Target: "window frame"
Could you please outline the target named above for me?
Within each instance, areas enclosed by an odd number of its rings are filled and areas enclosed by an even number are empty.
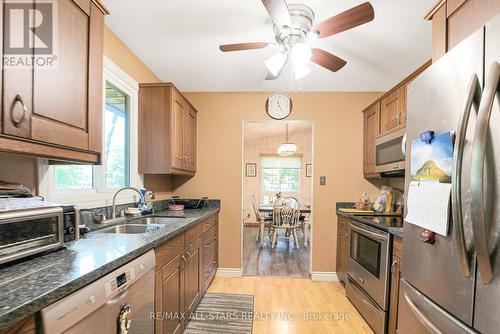
[[[94,183],[92,189],[78,189],[56,190],[55,185],[55,179],[54,166],[49,165],[48,159],[38,159],[38,164],[39,194],[49,201],[59,203],[70,203],[78,205],[81,208],[87,208],[105,206],[111,205],[113,194],[120,188],[106,188],[105,171],[104,165],[105,159],[104,155],[105,139],[103,125],[102,145],[103,149],[102,156],[102,165],[95,165],[93,168],[93,177]],[[137,82],[108,58],[103,56],[103,74],[102,90],[103,94],[102,115],[102,123],[104,125],[106,96],[106,82],[108,82],[129,96],[128,134],[129,144],[129,164],[128,168],[129,172],[129,185],[138,188],[143,187],[143,176],[138,173],[138,96],[139,86]],[[135,202],[137,199],[137,194],[130,192],[121,192],[117,198],[117,204]]]

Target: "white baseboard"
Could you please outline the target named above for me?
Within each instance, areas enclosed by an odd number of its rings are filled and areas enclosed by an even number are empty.
[[[221,277],[242,277],[242,269],[240,268],[218,268],[216,275],[216,276]]]
[[[314,281],[339,281],[339,278],[336,272],[312,272],[311,275],[311,280]]]

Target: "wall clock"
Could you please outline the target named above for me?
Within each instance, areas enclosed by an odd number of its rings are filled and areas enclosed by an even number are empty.
[[[280,120],[284,119],[290,115],[292,108],[292,102],[289,96],[285,94],[281,93],[277,93],[270,96],[269,97],[266,102],[266,111],[269,116],[274,119]]]

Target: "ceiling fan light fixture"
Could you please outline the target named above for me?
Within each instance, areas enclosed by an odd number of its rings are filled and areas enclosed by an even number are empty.
[[[308,63],[311,59],[312,55],[312,52],[311,47],[304,43],[300,43],[294,45],[291,50],[291,54],[292,60],[295,63],[300,63],[304,64]]]
[[[294,78],[297,80],[301,79],[307,76],[311,71],[310,67],[305,63],[297,62],[294,61],[293,64]]]
[[[308,34],[306,38],[306,40],[310,42],[315,41],[319,38],[319,33],[317,31],[311,30]]]
[[[265,64],[268,70],[275,76],[277,76],[284,65],[287,59],[287,57],[285,53],[281,52],[274,55],[265,61]]]

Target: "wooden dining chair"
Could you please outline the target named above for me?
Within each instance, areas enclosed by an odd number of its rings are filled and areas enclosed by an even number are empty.
[[[293,197],[282,197],[276,201],[273,206],[273,221],[271,225],[272,233],[272,247],[274,249],[279,230],[284,230],[285,234],[284,238],[290,240],[290,237],[293,237],[297,250],[300,248],[297,233],[297,228],[299,227],[300,207],[299,201]]]
[[[268,228],[268,234],[270,233],[270,229],[272,220],[273,218],[270,216],[264,216],[260,213],[256,204],[255,198],[253,194],[251,194],[251,199],[254,212],[256,219],[259,224],[259,230],[256,237],[256,242],[260,241],[261,247],[264,243],[264,232],[267,225]]]

